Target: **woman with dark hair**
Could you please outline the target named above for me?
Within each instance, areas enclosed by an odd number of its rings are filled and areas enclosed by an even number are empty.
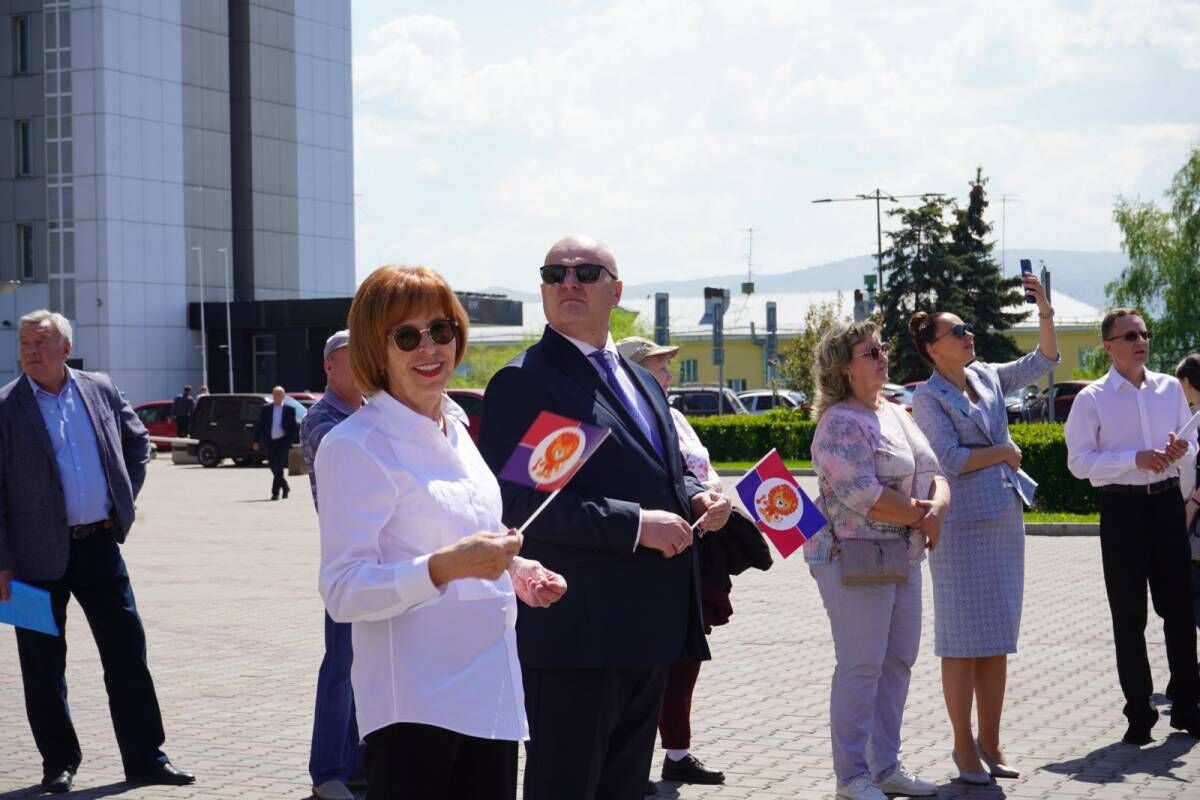
[[[929,380],[914,392],[912,415],[930,442],[949,481],[954,501],[945,518],[940,546],[929,555],[935,611],[935,652],[942,660],[943,692],[954,734],[953,758],[963,782],[986,785],[994,777],[1018,778],[1018,772],[1008,767],[999,736],[1007,673],[1007,655],[1016,651],[1022,608],[1024,560],[1023,506],[1032,503],[1036,482],[1020,469],[1021,452],[1009,436],[1004,398],[1007,392],[1037,381],[1059,362],[1052,310],[1039,280],[1028,273],[1023,288],[1036,299],[1040,324],[1039,348],[1014,362],[994,365],[975,360],[973,326],[946,311],[914,313],[909,328],[921,357],[935,368]],[[979,737],[972,735],[972,701],[978,705]]]
[[[1200,510],[1200,459],[1194,470],[1181,469],[1181,488],[1186,501],[1186,517],[1191,548],[1193,587],[1193,605],[1197,626],[1200,627],[1200,526],[1194,526],[1197,514]],[[1176,368],[1175,373],[1183,388],[1191,411],[1195,414],[1200,408],[1200,354],[1194,353],[1185,357]]]

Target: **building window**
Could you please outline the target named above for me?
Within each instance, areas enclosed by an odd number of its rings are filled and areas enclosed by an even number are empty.
[[[681,384],[694,383],[698,380],[698,359],[683,359],[680,363],[680,378],[679,380]]]
[[[28,224],[16,224],[16,233],[17,262],[19,266],[21,280],[28,281],[34,279],[34,259],[32,226]]]
[[[12,18],[13,58],[13,73],[18,74],[27,74],[30,70],[30,21],[28,16],[20,16]]]
[[[727,387],[736,393],[746,391],[747,385],[746,379],[740,378],[731,378],[727,380]]]
[[[260,393],[269,393],[275,384],[277,368],[276,355],[276,336],[268,334],[253,335],[253,379],[254,391]]]
[[[21,176],[27,176],[31,174],[32,166],[32,137],[30,120],[26,119],[15,120],[16,168],[16,175]]]

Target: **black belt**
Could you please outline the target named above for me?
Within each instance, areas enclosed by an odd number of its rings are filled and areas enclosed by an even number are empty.
[[[106,519],[101,521],[68,527],[68,531],[71,539],[78,540],[84,539],[98,532],[111,529],[112,525],[111,521]]]
[[[1157,494],[1179,486],[1179,477],[1173,477],[1162,481],[1145,485],[1109,484],[1098,487],[1101,492],[1116,494]]]

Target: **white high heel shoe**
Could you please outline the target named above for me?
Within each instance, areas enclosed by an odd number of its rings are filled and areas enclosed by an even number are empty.
[[[993,761],[986,753],[976,739],[976,750],[978,755],[981,760],[987,767],[992,777],[1000,778],[1017,778],[1021,775],[1018,770],[1013,769],[1007,765],[1001,762]]]
[[[952,750],[952,759],[955,766],[959,772],[958,780],[963,783],[974,785],[990,785],[992,782],[992,776],[987,772],[979,771],[975,772],[969,771],[964,771],[958,763],[956,754]]]

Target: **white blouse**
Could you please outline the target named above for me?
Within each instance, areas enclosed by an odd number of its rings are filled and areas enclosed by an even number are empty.
[[[333,620],[353,623],[352,679],[360,736],[398,722],[422,723],[481,738],[517,741],[529,738],[515,634],[517,601],[507,572],[498,580],[459,579],[437,589],[430,580],[427,562],[433,552],[477,531],[503,531],[502,500],[497,482],[467,433],[465,412],[449,399],[443,397],[444,435],[430,418],[418,414],[382,391],[349,418],[332,429],[322,441],[315,460],[321,536],[320,593]]]

